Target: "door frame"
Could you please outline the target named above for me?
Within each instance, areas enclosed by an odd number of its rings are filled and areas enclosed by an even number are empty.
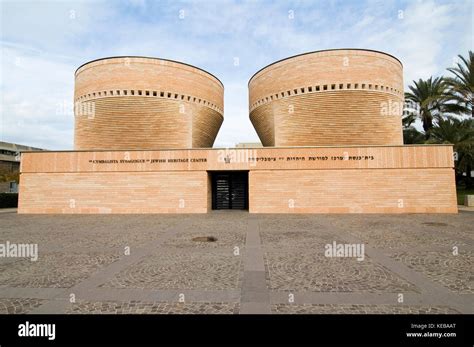
[[[214,211],[221,210],[232,210],[249,211],[249,170],[207,170],[208,174],[210,186],[210,210]],[[244,209],[232,209],[232,199],[229,200],[229,205],[230,205],[228,209],[218,209],[216,205],[216,188],[214,176],[218,174],[230,175],[235,174],[241,174],[245,176],[244,199]]]

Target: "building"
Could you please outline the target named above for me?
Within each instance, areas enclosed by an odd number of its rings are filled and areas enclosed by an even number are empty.
[[[12,143],[4,142],[0,141],[0,175],[12,176],[20,171],[20,153],[23,151],[41,151],[44,149]],[[0,193],[9,192],[17,192],[17,183],[11,180],[7,180],[0,183]]]
[[[76,150],[88,150],[95,149],[118,150],[177,148],[203,148],[212,147],[218,131],[223,121],[223,98],[224,88],[220,80],[204,70],[182,63],[162,59],[139,57],[117,57],[97,60],[84,64],[75,71],[75,132],[74,145]]]
[[[0,172],[10,173],[19,172],[20,166],[20,153],[24,151],[43,151],[44,149],[23,145],[13,143],[5,142],[0,141]]]
[[[330,50],[303,54],[273,63],[254,74],[249,83],[250,118],[264,146],[322,146],[365,145],[403,145],[403,135],[400,117],[403,107],[403,80],[402,65],[399,60],[385,53],[356,50]]]
[[[234,146],[237,148],[260,148],[264,146],[259,142],[240,142],[242,143],[238,143]]]
[[[264,147],[247,145],[237,148],[211,148],[223,119],[223,86],[216,77],[198,68],[164,59],[136,57],[120,57],[101,59],[83,65],[76,72],[75,98],[76,104],[75,151],[24,153],[21,166],[19,213],[205,213],[215,209],[248,209],[250,213],[457,213],[452,145],[403,145],[401,118],[403,107],[403,68],[400,60],[381,52],[353,49],[340,49],[307,53],[276,62],[258,71],[249,81],[249,115]]]

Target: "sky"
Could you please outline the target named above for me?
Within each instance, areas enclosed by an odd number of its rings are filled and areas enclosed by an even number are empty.
[[[258,137],[249,119],[247,81],[256,71],[273,62],[294,55],[311,51],[336,48],[357,48],[378,50],[394,55],[403,62],[405,89],[414,80],[447,74],[446,69],[458,61],[457,55],[473,50],[473,0],[435,1],[346,0],[278,1],[241,1],[225,0],[203,1],[152,1],[140,0],[118,1],[0,1],[1,20],[0,29],[0,140],[53,150],[73,149],[74,116],[72,110],[75,69],[85,62],[103,57],[122,55],[141,55],[176,60],[203,68],[218,77],[225,86],[224,121],[213,147],[231,147],[240,142],[259,142]]]

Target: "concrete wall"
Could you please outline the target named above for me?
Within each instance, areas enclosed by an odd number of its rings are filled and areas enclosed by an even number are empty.
[[[20,163],[15,161],[13,161],[7,160],[9,161],[0,160],[0,172],[14,173],[19,171]]]
[[[212,147],[218,131],[223,121],[223,85],[217,78],[201,69],[184,64],[155,58],[122,57],[103,59],[85,64],[76,71],[75,82],[75,150],[94,149],[106,149],[113,150]]]
[[[10,191],[10,182],[0,182],[0,193],[9,193]]]
[[[403,98],[403,73],[401,63],[395,58],[384,53],[364,50],[329,50],[295,56],[272,64],[256,73],[249,82],[249,104],[250,118],[264,146],[393,145],[403,144],[401,119]]]

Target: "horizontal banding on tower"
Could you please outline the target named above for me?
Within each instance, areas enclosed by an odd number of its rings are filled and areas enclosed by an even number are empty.
[[[163,59],[143,57],[112,57],[92,61],[83,65],[76,70],[75,79],[75,150],[101,149],[120,150],[129,149],[192,148],[211,147],[223,120],[223,85],[215,76],[201,69],[187,64]]]
[[[250,118],[264,146],[309,146],[342,145],[398,145],[403,143],[402,136],[401,116],[403,107],[403,67],[399,60],[388,54],[371,50],[341,49],[307,53],[281,60],[258,71],[249,81],[249,98]]]

